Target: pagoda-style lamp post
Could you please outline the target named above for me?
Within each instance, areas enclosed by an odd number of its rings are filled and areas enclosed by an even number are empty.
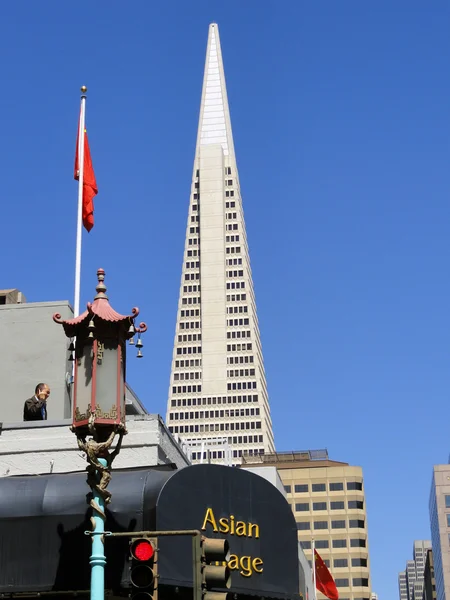
[[[123,436],[126,432],[125,423],[125,386],[126,342],[134,343],[134,335],[138,335],[136,346],[138,350],[137,357],[142,357],[142,347],[141,334],[147,330],[146,323],[134,324],[140,311],[134,307],[129,316],[118,314],[109,303],[104,283],[105,273],[103,269],[97,269],[98,283],[93,303],[88,303],[86,311],[78,317],[63,321],[60,314],[55,314],[53,318],[56,323],[61,324],[67,337],[72,338],[69,348],[70,360],[75,361],[73,399],[73,421],[72,430],[77,437],[78,445],[86,454],[87,459],[88,483],[92,490],[91,504],[93,511],[92,523],[93,531],[87,533],[92,536],[91,573],[91,600],[104,600],[104,569],[106,562],[104,547],[105,505],[111,501],[111,494],[107,489],[111,476],[112,461],[119,452]],[[116,433],[119,437],[114,451],[110,452]]]

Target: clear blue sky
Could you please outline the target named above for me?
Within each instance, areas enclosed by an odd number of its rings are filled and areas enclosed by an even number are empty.
[[[0,287],[19,287],[30,301],[72,299],[77,188],[72,178],[80,84],[88,85],[87,124],[99,189],[93,232],[84,236],[82,304],[93,297],[96,267],[105,267],[110,296],[116,308],[124,312],[137,303],[149,324],[143,361],[129,360],[129,380],[151,412],[165,413],[208,24],[219,23],[247,225],[277,449],[327,448],[332,458],[363,466],[366,485],[373,587],[382,600],[397,599],[397,574],[411,554],[413,539],[429,538],[428,501],[432,464],[446,462],[449,453],[450,325],[449,234],[450,94],[450,5],[444,0],[319,1],[261,2],[253,0],[220,2],[5,2],[0,4],[1,106],[2,257]]]

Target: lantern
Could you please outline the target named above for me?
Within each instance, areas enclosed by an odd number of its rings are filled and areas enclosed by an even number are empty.
[[[104,269],[98,269],[97,274],[98,280],[97,293],[92,303],[88,303],[86,311],[81,315],[69,320],[62,320],[60,314],[55,314],[53,318],[55,322],[63,326],[66,336],[75,340],[74,362],[73,417],[73,429],[77,436],[84,438],[95,427],[98,440],[106,439],[112,430],[125,429],[125,384],[126,342],[134,337],[134,333],[143,334],[147,329],[146,323],[134,324],[139,312],[138,308],[132,308],[131,315],[125,316],[117,313],[109,303],[104,282],[105,274]]]

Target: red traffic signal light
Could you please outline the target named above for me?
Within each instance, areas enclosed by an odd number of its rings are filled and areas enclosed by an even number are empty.
[[[158,566],[158,538],[137,537],[130,540],[130,557],[131,561],[130,568],[130,580],[132,587],[132,591],[131,596],[132,600],[157,600]]]
[[[154,556],[155,550],[154,546],[150,540],[146,539],[137,539],[132,543],[131,548],[131,553],[134,558],[139,561],[148,561]]]

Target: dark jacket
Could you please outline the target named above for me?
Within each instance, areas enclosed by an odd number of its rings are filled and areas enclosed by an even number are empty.
[[[46,401],[40,400],[34,396],[24,402],[24,409],[23,420],[26,421],[47,420],[47,414]]]

